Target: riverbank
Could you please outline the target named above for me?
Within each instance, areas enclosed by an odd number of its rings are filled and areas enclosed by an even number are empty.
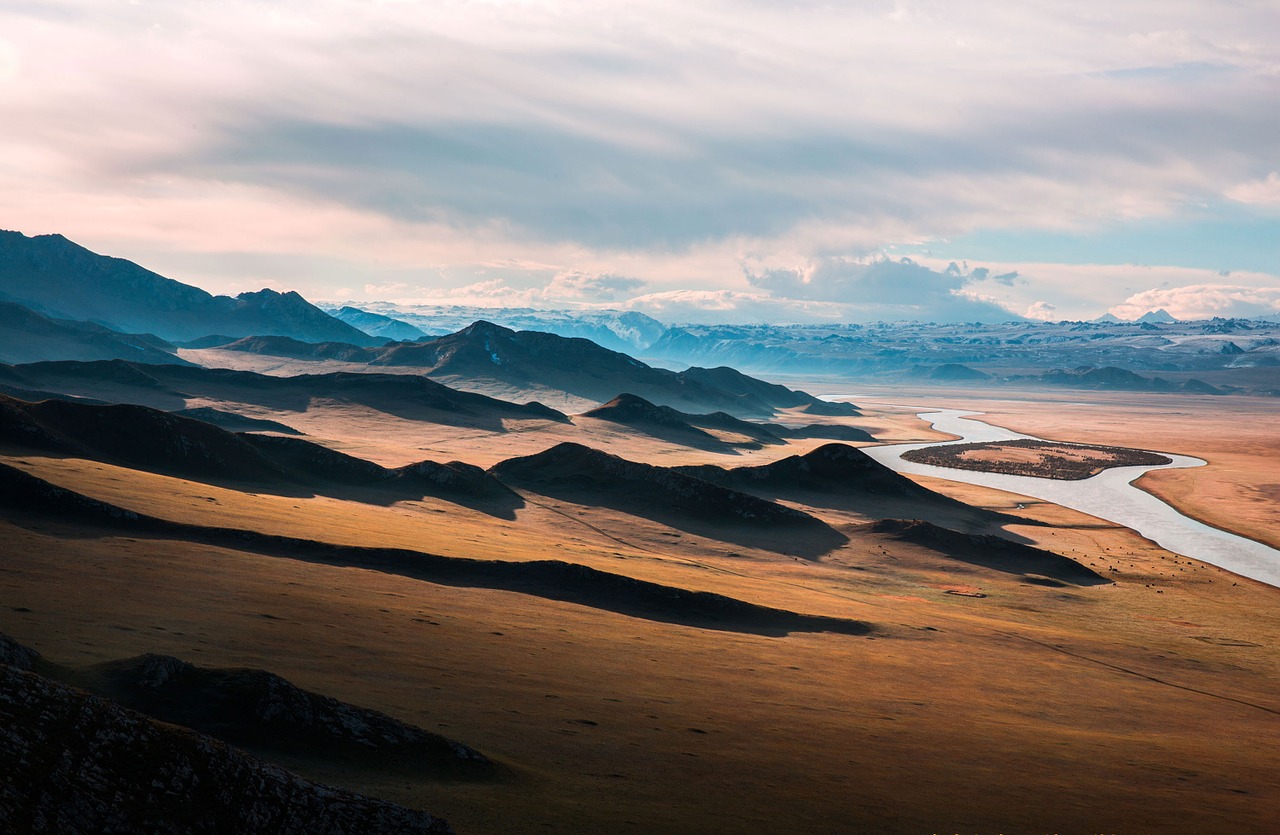
[[[1280,438],[1273,401],[1246,397],[1198,397],[1183,395],[1134,395],[1126,393],[965,388],[902,389],[880,386],[852,387],[813,379],[800,386],[820,395],[854,391],[855,402],[904,404],[922,410],[931,407],[979,410],[987,420],[1023,437],[1032,436],[1059,441],[1134,448],[1183,454],[1207,461],[1207,466],[1191,469],[1160,469],[1141,477],[1138,486],[1204,524],[1280,548]]]
[[[1280,552],[1266,544],[1236,535],[1185,516],[1171,505],[1131,484],[1139,477],[1152,470],[1201,467],[1206,462],[1189,456],[1169,454],[1170,463],[1146,467],[1117,467],[1083,481],[1063,481],[1018,475],[950,469],[904,460],[903,453],[939,446],[935,443],[890,445],[867,448],[866,452],[882,463],[900,472],[974,484],[1049,501],[1128,527],[1173,552],[1273,586],[1280,587]],[[975,418],[977,413],[965,410],[947,409],[920,413],[921,418],[931,423],[933,430],[960,436],[961,443],[1037,440]],[[958,442],[941,442],[948,446]]]

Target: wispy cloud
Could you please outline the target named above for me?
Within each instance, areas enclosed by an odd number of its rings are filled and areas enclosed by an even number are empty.
[[[780,272],[765,297],[844,304],[859,286],[839,265],[898,243],[934,240],[986,229],[1080,230],[1213,211],[1221,204],[1274,213],[1280,112],[1274,105],[1280,69],[1280,8],[1273,3],[1205,4],[1066,2],[700,3],[599,4],[582,2],[427,4],[341,0],[136,4],[56,0],[0,8],[0,187],[6,197],[0,225],[31,232],[60,231],[105,251],[183,268],[211,288],[280,279],[322,296],[344,287],[398,283],[435,290],[499,280],[518,295],[556,275],[625,276],[645,286],[624,287],[564,278],[555,293],[613,297],[678,291],[760,293],[736,265],[751,262],[762,277],[789,264],[820,265],[786,293]],[[1005,309],[1027,310],[1036,276],[1016,262],[993,276],[923,285],[960,315],[982,308],[979,290]]]

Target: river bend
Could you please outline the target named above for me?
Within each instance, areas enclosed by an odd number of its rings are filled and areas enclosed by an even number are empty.
[[[872,458],[901,473],[928,476],[994,488],[1050,502],[1128,527],[1165,549],[1280,588],[1280,552],[1262,543],[1212,527],[1186,516],[1168,504],[1132,484],[1137,478],[1150,470],[1204,466],[1205,460],[1163,452],[1159,453],[1174,460],[1167,465],[1114,467],[1087,479],[1074,481],[954,469],[905,461],[900,457],[906,451],[950,444],[1028,439],[1044,440],[997,427],[973,418],[979,412],[944,409],[918,414],[938,431],[960,436],[959,440],[930,443],[901,444],[862,448]]]

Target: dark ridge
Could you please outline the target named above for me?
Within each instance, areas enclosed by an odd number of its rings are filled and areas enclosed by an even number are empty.
[[[103,395],[103,383],[113,383],[109,395],[116,400],[131,400],[159,408],[182,409],[192,397],[255,405],[282,411],[305,412],[316,397],[357,404],[402,417],[454,425],[469,425],[502,432],[502,419],[533,419],[569,422],[566,415],[539,403],[517,404],[469,392],[460,391],[418,375],[350,372],[282,377],[200,366],[140,365],[118,362],[40,362],[13,368],[29,385],[69,394]]]
[[[1049,585],[1041,581],[1037,582],[1037,577],[1047,577],[1053,580],[1081,585],[1100,585],[1112,582],[1090,569],[1064,556],[992,535],[983,535],[957,532],[921,520],[883,519],[869,526],[873,532],[888,535],[895,539],[921,545],[953,559],[1011,574],[1035,575],[1028,581],[1041,585]]]
[[[264,492],[287,495],[331,495],[360,501],[383,503],[434,496],[504,518],[512,518],[523,500],[478,468],[458,462],[447,464],[423,462],[394,470],[297,438],[231,432],[203,421],[132,405],[95,405],[59,400],[30,403],[0,395],[0,443],[21,449],[80,457],[209,483],[252,484]]]
[[[636,395],[623,393],[604,404],[587,411],[583,415],[626,424],[636,424],[643,423],[695,432],[712,440],[712,436],[697,430],[688,423],[688,415],[667,406],[658,406]]]
[[[596,401],[605,401],[621,390],[633,391],[656,403],[675,407],[718,408],[739,413],[770,414],[774,409],[759,398],[737,395],[667,370],[654,368],[624,353],[612,351],[586,339],[533,331],[516,331],[483,321],[478,321],[456,333],[420,343],[404,343],[388,346],[373,364],[422,367],[431,375],[472,379],[494,379],[517,385],[540,385]]]
[[[313,343],[282,336],[249,336],[218,346],[220,349],[259,354],[288,357],[311,360],[334,360],[357,363],[368,363],[377,356],[377,350],[343,342],[327,342]]]
[[[778,445],[784,443],[783,437],[791,437],[790,430],[777,424],[763,424],[741,419],[724,412],[714,412],[707,414],[686,415],[686,419],[693,425],[702,428],[717,429],[736,433],[752,439],[756,444],[751,445],[754,449],[764,445]]]
[[[810,424],[802,427],[771,427],[776,431],[780,429],[783,437],[794,439],[820,439],[850,442],[871,442],[875,440],[874,436],[863,429],[835,424]]]
[[[96,835],[100,833],[230,833],[269,832],[281,835],[340,835],[353,832],[439,834],[452,832],[447,823],[427,814],[343,790],[316,784],[194,731],[159,722],[43,676],[9,666],[0,666],[0,805],[0,815],[5,831],[70,835]]]
[[[176,355],[176,347],[152,334],[124,333],[94,322],[50,318],[19,304],[0,300],[0,360],[8,362],[23,362],[48,359],[75,360],[102,360],[119,358],[154,363],[187,364]]]
[[[848,538],[807,513],[714,483],[676,469],[635,462],[568,441],[537,454],[509,459],[489,469],[502,482],[536,493],[588,505],[607,507],[712,538],[814,558],[846,543]],[[790,530],[783,543],[773,542],[767,537]]]
[[[122,360],[101,361],[46,361],[22,364],[13,369],[25,379],[38,381],[48,377],[64,379],[115,383],[137,388],[152,389],[163,389],[161,382],[147,371],[163,372],[170,369],[166,366],[136,364]],[[194,370],[201,370],[197,366],[190,366]]]
[[[638,396],[624,392],[605,404],[584,412],[584,416],[626,425],[667,441],[684,445],[714,449],[729,446],[713,435],[693,425],[689,420],[691,416],[667,406],[658,406]]]
[[[760,401],[775,409],[802,407],[805,412],[816,415],[839,416],[859,416],[860,412],[854,404],[824,401],[805,392],[766,382],[749,376],[727,365],[713,368],[692,367],[678,374],[684,379],[712,387],[742,397]]]
[[[870,633],[871,625],[855,620],[802,614],[758,605],[717,594],[661,585],[562,561],[549,560],[522,562],[454,558],[403,549],[345,546],[243,530],[183,524],[136,513],[57,486],[8,465],[0,464],[0,506],[99,530],[197,542],[234,550],[336,566],[382,571],[444,585],[506,590],[595,608],[629,616],[708,629],[775,636],[797,631],[862,635]]]
[[[802,512],[730,490],[676,470],[627,460],[577,443],[564,442],[540,453],[504,460],[490,469],[499,479],[509,483],[547,488],[562,486],[574,489],[586,488],[594,492],[621,490],[640,501],[651,498],[699,517],[738,524],[804,523],[817,520]]]
[[[501,499],[511,501],[516,507],[523,506],[523,501],[509,488],[480,467],[460,461],[450,461],[443,464],[427,460],[411,464],[389,471],[393,483],[414,485],[428,495],[448,496],[467,495],[480,499]]]
[[[803,413],[819,416],[860,416],[861,412],[853,404],[837,401],[815,400],[801,409]]]
[[[649,434],[659,435],[674,442],[697,446],[690,438],[708,447],[734,446],[757,449],[764,445],[784,444],[782,437],[791,437],[791,430],[778,425],[753,423],[721,411],[707,414],[692,414],[679,411],[666,406],[658,406],[636,395],[623,393],[607,403],[588,411],[584,415],[649,430]],[[726,443],[707,433],[702,429],[716,429],[735,433],[751,439],[751,443]],[[658,429],[671,430],[666,432],[654,431]]]
[[[234,432],[276,432],[285,434],[298,435],[303,433],[287,425],[273,420],[253,418],[233,412],[206,407],[199,407],[173,411],[176,415],[206,422]]]
[[[368,484],[387,478],[389,471],[377,464],[301,439],[266,435],[242,434],[235,437],[253,447],[280,469],[295,476],[295,480],[304,484],[318,480],[350,485]]]
[[[241,437],[205,422],[135,405],[95,405],[55,399],[31,403],[0,395],[0,442],[19,447],[73,455],[137,468],[189,477],[268,481],[281,477],[281,471]]]
[[[171,656],[149,654],[79,669],[74,684],[159,720],[187,727],[261,754],[314,756],[384,769],[408,770],[446,779],[481,780],[499,777],[503,769],[482,754],[458,742],[401,722],[384,714],[302,689],[276,675],[261,669],[206,669]]]
[[[962,364],[956,363],[948,363],[933,368],[928,374],[930,379],[941,381],[949,381],[966,382],[990,379],[990,375]]]
[[[763,465],[748,467],[726,468],[714,465],[688,466],[673,468],[680,472],[727,486],[823,491],[834,494],[867,493],[923,498],[941,497],[879,463],[857,448],[838,443],[828,443],[802,455],[794,455]]]
[[[712,465],[674,467],[679,472],[769,499],[792,498],[811,506],[854,510],[865,515],[876,517],[901,513],[904,500],[912,507],[944,515],[967,527],[985,527],[993,523],[1012,522],[1025,524],[1029,522],[977,508],[927,489],[877,462],[860,449],[839,443],[828,443],[802,455],[791,456],[760,466],[728,468]]]
[[[212,334],[198,338],[176,343],[178,347],[186,349],[201,349],[219,347],[236,341],[238,337],[224,335]]]
[[[807,394],[749,377],[730,368],[690,369],[678,373],[650,366],[626,354],[608,349],[588,339],[535,331],[518,331],[480,320],[452,334],[424,341],[391,343],[362,351],[351,346],[312,346],[292,340],[253,338],[222,346],[230,349],[307,359],[338,358],[380,366],[410,367],[432,376],[470,381],[495,380],[514,386],[541,386],[603,403],[621,391],[629,391],[659,405],[700,411],[708,409],[752,416],[767,416],[782,408],[804,407],[816,414],[839,415],[859,414],[849,404],[827,404]]]

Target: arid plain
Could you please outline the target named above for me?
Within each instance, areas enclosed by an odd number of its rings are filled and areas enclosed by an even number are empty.
[[[1126,529],[1042,502],[936,479],[923,485],[974,507],[900,494],[781,491],[772,497],[826,522],[821,530],[743,532],[731,524],[673,519],[621,501],[608,507],[565,490],[519,489],[519,501],[496,507],[430,498],[409,500],[179,477],[75,457],[10,450],[0,462],[120,509],[183,524],[180,534],[16,510],[3,523],[0,630],[60,663],[82,665],[157,651],[210,667],[264,667],[305,688],[373,709],[472,746],[507,767],[501,780],[442,781],[395,769],[298,756],[284,763],[303,775],[443,815],[460,832],[1262,832],[1280,812],[1280,591],[1162,550]],[[919,404],[980,409],[991,423],[1057,440],[1131,446],[1201,456],[1209,467],[1149,475],[1142,484],[1197,518],[1275,543],[1278,442],[1266,400],[1180,396],[1061,395],[843,389],[863,407],[863,415],[822,420],[871,430],[880,442],[937,438],[914,414]],[[388,466],[455,459],[484,467],[571,441],[631,460],[664,465],[754,466],[817,449],[825,440],[795,440],[754,449],[731,433],[713,432],[726,448],[693,446],[595,418],[511,421],[486,429],[459,429],[315,397],[302,408],[253,407],[252,415],[302,429],[310,440]],[[575,602],[539,590],[427,579],[409,570],[315,557],[302,542],[403,549],[448,557],[510,562],[558,560],[673,588],[710,592],[761,606],[864,623],[865,635],[770,628],[747,617],[688,621],[588,597]],[[981,538],[996,533],[1074,560],[1102,577],[1083,581],[1058,562]],[[230,528],[290,538],[286,547],[201,532]],[[927,520],[974,537],[951,539],[880,519]],[[248,412],[245,403],[186,403]]]

